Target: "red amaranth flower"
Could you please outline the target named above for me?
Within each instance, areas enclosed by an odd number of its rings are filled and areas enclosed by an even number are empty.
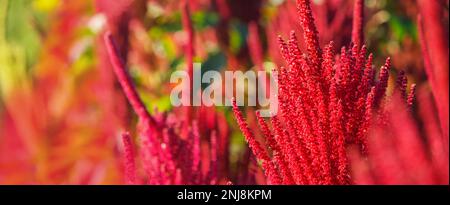
[[[306,47],[311,61],[313,66],[317,69],[319,68],[321,60],[321,49],[319,43],[318,32],[314,22],[314,16],[313,18],[310,2],[309,0],[296,0],[297,4],[298,13],[300,20],[300,22],[304,30],[304,35]]]
[[[334,58],[333,43],[328,44],[323,53],[319,45],[318,34],[311,11],[310,2],[306,0],[297,0],[298,13],[303,30],[307,53],[303,54],[299,47],[295,32],[291,32],[287,44],[280,36],[279,41],[282,56],[288,65],[273,72],[277,76],[279,112],[271,120],[273,131],[269,129],[262,118],[257,117],[268,146],[272,151],[272,160],[277,162],[273,168],[270,164],[262,165],[268,177],[281,176],[280,183],[287,184],[293,183],[298,184],[352,184],[347,148],[352,145],[358,147],[358,152],[362,152],[364,156],[370,152],[367,143],[367,137],[373,112],[383,105],[388,84],[389,70],[391,66],[389,57],[381,69],[378,80],[374,79],[374,70],[372,66],[372,54],[366,59],[366,47],[358,44],[363,42],[362,35],[362,26],[363,10],[361,1],[356,2],[355,11],[356,18],[355,29],[355,44],[348,49],[343,46],[339,59],[335,63]],[[270,161],[269,155],[256,140],[235,104],[233,109],[238,123],[256,157],[264,162]],[[400,76],[399,92],[406,94],[406,77]],[[406,96],[402,103],[406,104]]]
[[[256,114],[258,121],[260,127],[267,141],[268,146],[272,149],[273,153],[273,157],[276,164],[278,164],[279,168],[280,174],[283,180],[283,184],[294,184],[294,181],[289,169],[288,162],[289,161],[283,154],[283,152],[281,148],[277,143],[275,139],[268,126],[264,120],[260,115],[258,111]]]
[[[128,100],[139,117],[138,133],[142,144],[141,151],[142,164],[146,175],[148,184],[207,184],[218,183],[217,172],[215,171],[210,174],[204,173],[201,169],[203,163],[209,163],[210,168],[208,170],[217,170],[217,162],[217,136],[212,136],[213,140],[210,146],[210,153],[204,153],[208,150],[201,150],[199,130],[196,121],[193,121],[187,132],[183,130],[187,123],[178,120],[171,115],[160,114],[155,116],[150,115],[146,109],[127,73],[126,68],[119,54],[111,34],[107,33],[105,36],[105,43],[117,78]],[[128,181],[131,183],[142,180],[133,180],[131,166],[131,144],[128,139],[128,135],[124,135],[124,144],[126,148],[125,156],[127,159],[126,169]],[[207,161],[203,160],[210,155],[214,155]]]
[[[256,157],[261,160],[262,166],[269,181],[269,184],[280,184],[281,180],[279,175],[274,165],[267,152],[260,144],[256,139],[253,133],[249,128],[241,112],[237,106],[234,98],[232,99],[233,111],[239,126],[242,131],[245,138],[253,152]]]

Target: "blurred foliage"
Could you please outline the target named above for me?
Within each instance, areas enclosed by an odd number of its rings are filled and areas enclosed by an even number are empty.
[[[0,86],[2,97],[9,96],[10,92],[17,87],[24,85],[27,81],[26,71],[27,65],[27,56],[30,58],[36,58],[36,55],[30,55],[26,55],[26,44],[20,44],[30,40],[15,37],[16,41],[10,40],[11,36],[14,36],[10,25],[12,23],[8,23],[8,18],[10,22],[12,18],[16,17],[24,23],[23,12],[19,12],[14,15],[10,11],[10,7],[16,8],[18,10],[23,7],[17,6],[11,6],[6,0],[2,0],[0,3],[0,73]],[[22,28],[20,24],[16,24],[16,27]],[[21,1],[14,1],[17,3],[24,3]],[[34,49],[37,51],[37,48]]]
[[[30,5],[31,0],[16,0],[7,2],[8,8],[6,13],[5,30],[5,34],[6,40],[12,43],[25,48],[24,50],[26,57],[27,67],[31,67],[36,62],[39,55],[39,50],[41,45],[41,41],[37,30],[35,25],[42,25],[42,18],[38,17],[43,15],[37,12],[35,13],[31,3]],[[5,1],[6,4],[6,0],[1,0]]]

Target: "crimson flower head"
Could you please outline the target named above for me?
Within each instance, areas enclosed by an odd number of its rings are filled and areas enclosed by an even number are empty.
[[[391,63],[388,57],[377,78],[372,62],[373,58],[372,54],[367,55],[367,49],[362,44],[362,37],[363,1],[355,1],[355,16],[353,32],[353,44],[347,48],[342,47],[337,61],[332,41],[322,49],[319,44],[319,36],[314,21],[309,0],[297,0],[297,8],[299,20],[303,30],[306,52],[300,49],[295,32],[291,32],[286,42],[280,35],[279,40],[281,55],[287,64],[274,71],[277,77],[278,87],[279,114],[270,119],[271,127],[258,115],[258,121],[270,152],[266,151],[255,138],[235,103],[233,109],[238,123],[255,156],[262,161],[262,166],[270,182],[274,184],[350,184],[354,182],[351,177],[349,157],[347,153],[348,147],[356,147],[360,154],[366,156],[370,151],[367,138],[373,115],[384,107]],[[399,91],[404,98],[404,103],[412,101],[414,93],[406,94],[406,79],[405,75],[399,75]]]

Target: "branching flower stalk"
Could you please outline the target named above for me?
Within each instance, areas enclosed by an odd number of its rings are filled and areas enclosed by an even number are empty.
[[[254,154],[260,161],[268,179],[271,184],[351,184],[349,159],[346,151],[349,146],[355,146],[364,156],[369,152],[367,144],[367,133],[371,123],[372,113],[383,107],[389,76],[389,72],[391,65],[389,57],[381,68],[377,81],[375,77],[375,71],[372,64],[373,58],[371,54],[366,58],[366,46],[358,46],[363,43],[362,25],[363,17],[363,1],[356,1],[353,38],[356,42],[349,48],[342,47],[339,59],[335,62],[335,55],[332,41],[323,50],[319,45],[319,38],[312,14],[309,0],[297,0],[298,15],[303,29],[306,48],[306,54],[300,50],[295,32],[291,32],[287,42],[279,36],[279,42],[282,56],[288,65],[273,71],[277,77],[279,92],[279,113],[270,119],[272,131],[262,118],[258,116],[258,121],[267,145],[271,149],[271,154],[266,151],[253,135],[235,103],[233,110],[239,125]],[[406,80],[405,76],[400,74],[398,89],[402,96],[406,96]],[[412,98],[415,93],[411,93],[407,98]]]

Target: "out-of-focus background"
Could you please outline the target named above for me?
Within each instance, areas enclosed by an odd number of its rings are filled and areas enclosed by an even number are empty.
[[[0,0],[0,184],[123,184],[123,149],[118,135],[125,130],[133,130],[136,119],[115,79],[103,42],[102,34],[109,29],[118,41],[119,46],[140,94],[149,110],[171,111],[169,78],[172,72],[186,67],[185,49],[187,36],[181,23],[180,0]],[[246,69],[264,69],[269,70],[282,63],[277,42],[277,35],[288,37],[290,30],[301,31],[296,13],[295,2],[290,0],[192,0],[189,4],[195,35],[195,62],[202,62],[204,70]],[[392,59],[394,71],[403,70],[407,73],[409,81],[421,84],[427,83],[424,71],[417,29],[418,8],[414,0],[366,0],[365,41],[369,51],[375,54],[375,64],[378,68],[389,55]],[[323,45],[333,39],[337,48],[350,45],[353,0],[313,0],[313,11]],[[230,167],[234,166],[245,153],[245,142],[227,109],[217,108],[226,117],[231,133],[230,148]],[[448,1],[444,4],[448,20]]]

